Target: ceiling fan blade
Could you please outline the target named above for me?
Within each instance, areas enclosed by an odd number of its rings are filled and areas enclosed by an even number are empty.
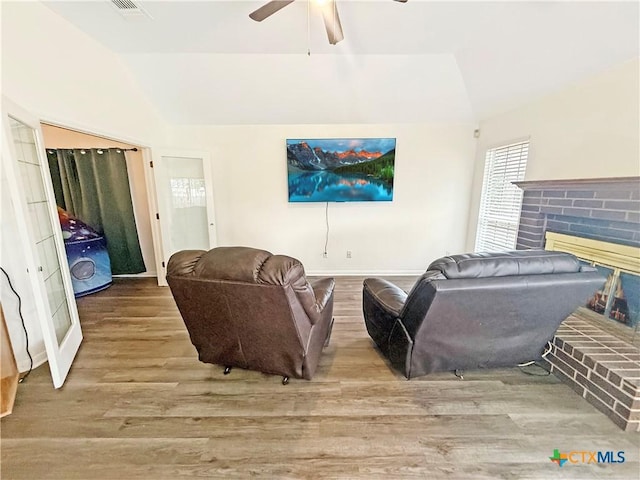
[[[327,0],[325,4],[322,5],[321,9],[324,22],[329,41],[330,44],[335,45],[344,38],[343,32],[335,0]]]
[[[258,22],[262,21],[286,6],[293,2],[295,0],[273,0],[275,1],[270,1],[261,7],[249,14],[250,18]]]

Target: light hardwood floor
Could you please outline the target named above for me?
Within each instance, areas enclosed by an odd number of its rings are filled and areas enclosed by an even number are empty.
[[[281,378],[236,369],[224,377],[222,367],[199,363],[168,289],[155,286],[155,279],[117,280],[109,290],[78,300],[85,339],[64,388],[54,391],[46,365],[35,370],[19,388],[13,414],[1,420],[2,479],[148,479],[209,478],[232,479],[262,478],[269,479],[519,479],[598,478],[637,479],[639,475],[639,435],[622,431],[553,376],[529,376],[516,369],[467,372],[463,381],[446,372],[408,381],[392,370],[372,345],[364,326],[361,310],[361,277],[338,278],[335,296],[335,323],[331,342],[312,381],[292,379],[288,386],[281,385]],[[548,459],[555,451],[625,451],[623,464],[554,464]],[[408,290],[414,279],[401,277],[397,283]]]

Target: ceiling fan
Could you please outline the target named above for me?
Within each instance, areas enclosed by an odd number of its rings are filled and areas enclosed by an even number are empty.
[[[316,0],[320,7],[328,37],[329,43],[335,45],[344,38],[337,8],[336,0]],[[291,3],[296,0],[274,0],[268,2],[261,7],[251,13],[249,17],[259,23]],[[393,0],[399,2],[404,3],[408,0]]]

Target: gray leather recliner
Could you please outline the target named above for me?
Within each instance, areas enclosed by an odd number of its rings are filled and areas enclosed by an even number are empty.
[[[433,262],[408,294],[388,281],[374,278],[365,279],[363,287],[363,306],[365,323],[370,336],[392,365],[409,379],[434,372],[512,366],[528,361],[540,359],[547,342],[551,340],[560,323],[587,300],[602,284],[604,280],[594,268],[583,264],[573,255],[560,252],[525,250],[499,253],[466,254],[443,257]]]
[[[207,252],[200,250],[186,250],[173,254],[167,265],[167,280],[176,303],[201,361],[231,367],[238,367],[283,376],[285,384],[289,377],[311,379],[316,369],[323,347],[328,343],[332,326],[334,278],[326,278],[308,283],[302,264],[294,258],[248,247],[218,247]]]

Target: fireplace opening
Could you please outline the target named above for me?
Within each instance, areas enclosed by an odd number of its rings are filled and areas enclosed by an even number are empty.
[[[574,254],[580,261],[593,266],[599,271],[604,279],[603,284],[585,304],[586,309],[599,315],[590,317],[597,321],[608,331],[618,337],[640,348],[640,248],[547,231],[545,235],[546,240],[545,249],[562,251]]]

